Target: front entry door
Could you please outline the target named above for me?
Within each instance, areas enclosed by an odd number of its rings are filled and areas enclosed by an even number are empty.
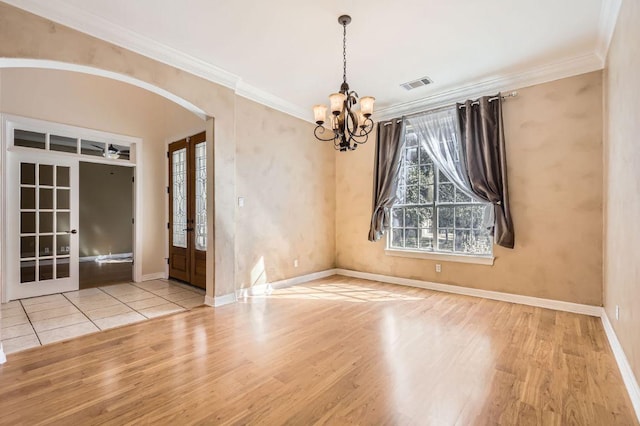
[[[8,190],[9,200],[16,200],[8,204],[7,227],[9,247],[8,276],[8,299],[11,300],[76,290],[78,289],[78,199],[79,195],[78,160],[50,159],[45,156],[23,155],[11,152],[8,164],[10,180]]]
[[[169,145],[169,224],[169,276],[204,289],[206,285],[206,247],[207,243],[206,180],[206,140],[205,133],[203,132],[176,142]]]

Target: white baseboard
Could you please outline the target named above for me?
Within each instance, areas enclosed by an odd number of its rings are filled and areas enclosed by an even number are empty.
[[[237,290],[236,293],[238,298],[244,298],[250,296],[269,294],[275,289],[284,288],[304,283],[338,274],[336,269],[330,269],[326,270],[304,275],[283,280],[276,281],[269,283],[254,286],[247,288]]]
[[[205,296],[205,305],[213,307],[218,307],[237,302],[235,291],[234,293],[230,293],[225,295],[213,297],[213,298],[209,296]]]
[[[0,364],[2,364],[6,363],[7,359],[5,354],[3,350],[2,344],[0,341]]]
[[[161,279],[166,279],[167,277],[166,273],[164,272],[156,272],[158,273],[147,274],[142,276],[142,281],[147,281]]]
[[[520,304],[557,310],[587,315],[591,316],[600,317],[602,308],[598,306],[587,305],[521,295],[450,285],[418,280],[402,278],[342,269],[337,269],[336,272],[339,275],[413,287],[483,298]]]
[[[629,395],[638,420],[640,423],[640,387],[636,379],[630,364],[619,341],[605,310],[602,308],[601,317],[601,321],[618,366]]]

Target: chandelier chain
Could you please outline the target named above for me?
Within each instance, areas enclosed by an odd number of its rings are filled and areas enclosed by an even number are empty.
[[[346,50],[346,23],[343,23],[343,82],[346,83],[346,69],[347,65]]]

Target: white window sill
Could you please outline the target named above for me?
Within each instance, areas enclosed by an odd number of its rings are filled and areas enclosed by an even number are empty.
[[[443,261],[487,265],[493,265],[495,257],[491,256],[479,256],[456,254],[449,254],[418,251],[397,249],[385,249],[385,254],[391,256],[423,259],[438,260]]]

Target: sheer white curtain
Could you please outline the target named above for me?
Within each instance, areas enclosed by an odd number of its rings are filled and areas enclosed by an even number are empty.
[[[463,192],[474,200],[480,202],[486,202],[473,193],[465,163],[462,158],[461,136],[456,106],[452,106],[412,116],[406,117],[407,127],[417,133],[421,146],[425,149],[441,172]],[[485,225],[492,226],[493,220],[492,208],[485,209],[484,220]]]

